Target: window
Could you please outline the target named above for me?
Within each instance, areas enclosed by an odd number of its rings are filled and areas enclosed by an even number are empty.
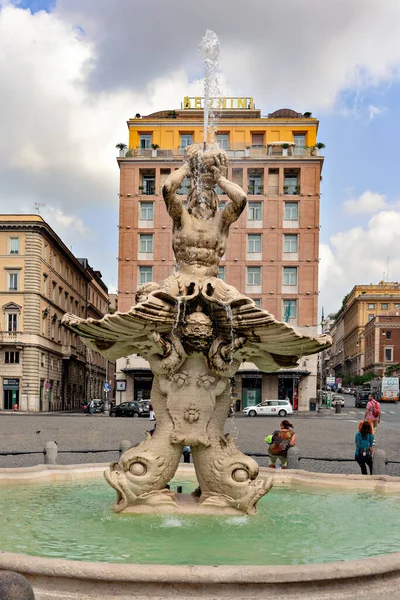
[[[10,364],[19,364],[19,355],[20,355],[19,351],[5,351],[5,363]]]
[[[385,348],[385,361],[391,362],[392,361],[392,357],[393,349],[391,348]]]
[[[152,202],[141,202],[140,205],[140,219],[143,220],[148,220],[153,221],[154,215],[154,203]]]
[[[396,303],[394,305],[395,310],[396,309],[400,308],[400,304]]]
[[[305,134],[296,134],[295,132],[294,137],[294,144],[295,142],[294,153],[296,155],[305,155],[307,151],[305,147],[306,145],[306,138]]]
[[[154,195],[155,191],[155,176],[153,175],[143,175],[142,181],[142,185],[143,189],[142,192],[143,195]]]
[[[53,254],[53,267],[56,271],[57,263],[57,255],[55,254]]]
[[[223,266],[219,266],[218,269],[218,278],[224,281],[225,281],[225,267]]]
[[[19,238],[17,237],[13,237],[9,239],[10,254],[19,254]]]
[[[69,268],[66,264],[65,271],[65,278],[68,282],[69,280]]]
[[[41,366],[44,367],[45,365],[45,354],[43,353],[41,353]]]
[[[140,240],[140,252],[143,253],[153,253],[153,235],[151,234],[142,234],[139,236]]]
[[[193,135],[191,134],[181,134],[180,137],[180,146],[182,149],[186,149],[185,148],[193,143]]]
[[[296,235],[285,234],[284,237],[284,252],[287,253],[297,253],[298,251],[298,236]]]
[[[375,309],[375,305],[374,303],[370,303],[369,305],[368,303],[368,309]]]
[[[62,260],[60,259],[59,269],[60,271],[60,276],[63,277],[63,266],[64,264]]]
[[[264,147],[264,134],[262,133],[252,133],[252,147]]]
[[[261,283],[261,267],[247,267],[247,284],[250,285],[260,285]]]
[[[60,286],[58,293],[58,304],[61,308],[62,304],[62,289]]]
[[[249,202],[248,205],[248,220],[261,220],[262,218],[262,203],[260,202]]]
[[[285,286],[287,285],[291,285],[296,286],[297,284],[297,267],[284,267],[283,270],[283,282]]]
[[[282,316],[285,322],[289,322],[290,319],[296,319],[297,317],[297,300],[295,299],[284,299],[283,302],[283,314]]]
[[[18,330],[18,314],[16,313],[7,313],[7,331],[10,332],[14,332]]]
[[[153,275],[153,267],[149,266],[140,266],[139,269],[139,285],[143,285],[152,281]]]
[[[387,310],[388,309],[388,305],[387,303],[383,303],[382,305],[381,303],[381,309]]]
[[[152,134],[140,134],[140,149],[150,149],[151,147]]]
[[[218,144],[219,148],[226,150],[230,149],[229,148],[229,134],[227,133],[217,133],[216,136],[216,140]]]
[[[374,318],[374,314],[368,314],[368,321],[370,321]]]
[[[391,339],[391,331],[386,331],[386,339]]]
[[[18,290],[18,273],[9,272],[8,274],[9,282],[9,291],[14,291]]]
[[[52,287],[52,300],[55,304],[56,300],[56,282],[53,282]]]
[[[253,298],[253,303],[254,301],[255,305],[257,308],[261,308],[261,298]]]
[[[284,175],[284,195],[296,195],[300,193],[299,182],[299,173],[291,170],[285,170]]]
[[[248,253],[261,253],[261,234],[250,234],[247,236],[248,242],[248,247],[247,249]]]
[[[264,191],[263,182],[263,170],[251,169],[248,172],[248,193],[252,195],[262,195]]]
[[[285,202],[285,209],[284,216],[285,220],[299,221],[298,220],[298,202]]]

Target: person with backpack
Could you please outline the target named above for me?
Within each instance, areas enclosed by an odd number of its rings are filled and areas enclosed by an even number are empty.
[[[367,475],[367,465],[372,476],[373,463],[372,460],[373,454],[374,436],[372,432],[372,427],[370,421],[364,421],[356,434],[355,439],[356,450],[355,451],[355,459],[358,463],[361,469],[362,475]]]
[[[381,414],[379,401],[375,400],[372,394],[369,394],[368,401],[365,412],[364,417],[364,421],[370,421],[373,429],[374,441],[375,445],[375,439],[377,426],[380,421],[380,416]]]
[[[282,470],[287,468],[287,453],[289,448],[295,445],[296,441],[296,434],[291,428],[293,429],[293,425],[287,420],[283,420],[280,426],[280,430],[276,430],[272,435],[264,439],[269,445],[268,456],[269,454],[269,468],[276,468],[276,463],[279,457]]]

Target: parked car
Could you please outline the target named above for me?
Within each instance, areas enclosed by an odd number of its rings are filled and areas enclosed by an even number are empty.
[[[343,396],[339,394],[333,394],[332,399],[332,406],[336,405],[334,404],[340,404],[343,408],[345,405],[345,401]]]
[[[109,413],[109,417],[149,417],[149,410],[140,403],[135,401],[131,402],[124,402],[116,406],[112,407]]]
[[[266,416],[271,416],[276,415],[284,418],[288,414],[293,414],[293,408],[291,404],[288,400],[265,400],[257,405],[244,408],[242,412],[246,416],[252,417],[265,415]]]
[[[355,407],[358,408],[364,408],[367,406],[368,400],[370,393],[368,392],[360,392],[356,395],[355,400]]]

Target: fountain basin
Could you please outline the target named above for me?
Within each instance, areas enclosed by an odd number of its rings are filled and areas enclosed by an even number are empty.
[[[179,559],[174,548],[165,554],[167,564],[145,564],[149,562],[161,562],[160,556],[145,558],[150,548],[144,548],[135,559],[143,564],[113,564],[109,562],[92,562],[39,557],[4,552],[0,553],[0,569],[16,570],[29,578],[34,586],[38,600],[88,598],[147,598],[150,594],[154,597],[180,598],[196,592],[198,598],[224,597],[245,598],[273,594],[274,598],[287,598],[288,588],[292,598],[355,598],[362,584],[363,599],[378,595],[382,598],[395,597],[394,590],[400,579],[400,542],[396,537],[387,545],[389,530],[396,530],[396,516],[400,503],[400,478],[324,475],[298,471],[274,472],[274,489],[260,504],[260,515],[253,517],[179,517],[179,522],[165,523],[165,519],[178,519],[174,516],[114,515],[108,509],[114,498],[112,492],[101,478],[105,465],[80,465],[75,467],[58,466],[21,469],[2,469],[0,473],[0,499],[3,490],[17,503],[16,495],[12,493],[14,484],[40,482],[40,486],[30,485],[33,507],[35,494],[42,494],[41,505],[49,505],[48,517],[53,520],[56,537],[59,518],[51,514],[51,502],[69,494],[75,487],[83,494],[86,485],[98,494],[104,488],[109,496],[107,501],[102,494],[97,498],[103,514],[93,516],[98,523],[98,539],[104,538],[104,525],[113,529],[118,521],[123,524],[118,534],[133,522],[142,522],[142,529],[132,531],[132,538],[127,545],[121,538],[121,558],[104,539],[105,552],[98,554],[96,559],[132,563],[135,557],[125,556],[130,546],[136,546],[148,534],[156,539],[160,526],[170,539],[194,539],[193,548],[188,547],[181,557],[186,564],[178,565]],[[375,526],[372,513],[360,514],[360,521],[374,538],[382,541],[382,550],[393,554],[343,562],[327,562],[323,564],[291,564],[293,556],[283,565],[278,565],[275,550],[286,527],[297,536],[293,528],[297,519],[304,538],[310,534],[306,527],[311,518],[301,521],[302,512],[295,500],[304,494],[309,500],[317,489],[321,491],[321,502],[312,504],[310,514],[320,511],[325,522],[339,495],[348,500],[351,494],[367,507],[376,503],[381,519],[379,527]],[[216,566],[192,566],[194,544],[202,544],[202,529],[206,540],[208,535],[217,551],[216,556],[198,553],[203,564]],[[29,510],[25,518],[19,513],[22,547],[30,530],[34,528]],[[78,496],[75,513],[71,513],[71,527],[84,528],[79,516],[83,496]],[[178,476],[184,484],[190,482],[194,472],[189,464],[180,468]],[[34,540],[38,546],[41,536],[49,539],[45,522],[34,530]],[[274,515],[274,504],[281,503],[284,498],[282,518],[268,522],[268,515]],[[318,556],[308,556],[304,549],[297,548],[299,562],[318,562]],[[356,535],[332,515],[336,530],[345,530],[345,538]],[[316,554],[321,555],[327,533],[320,531],[320,547],[315,547]],[[231,562],[237,553],[242,566],[224,564],[224,560]],[[253,526],[250,539],[246,539],[245,530]],[[96,510],[88,497],[88,512]],[[194,521],[197,526],[185,524],[185,518]],[[382,521],[388,524],[388,532],[382,530]],[[259,545],[260,539],[268,542],[264,549]],[[60,556],[59,549],[55,546],[53,556]],[[10,549],[3,538],[2,549]],[[347,514],[351,502],[342,508]],[[240,543],[246,547],[246,553],[239,549]],[[7,514],[3,512],[4,524],[8,521]],[[271,557],[274,564],[264,566]],[[89,556],[83,548],[82,558]],[[331,498],[325,490],[333,490]],[[362,534],[358,543],[365,543]],[[264,468],[262,475],[271,474]],[[332,556],[340,557],[336,549]],[[311,529],[319,526],[310,522]],[[256,530],[262,533],[257,539]],[[380,541],[376,547],[379,554]],[[73,551],[66,555],[75,556]],[[70,516],[65,513],[66,522]]]

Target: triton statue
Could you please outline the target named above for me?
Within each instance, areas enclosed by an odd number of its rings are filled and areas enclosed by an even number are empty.
[[[63,323],[80,336],[87,345],[112,360],[134,353],[148,360],[154,375],[151,399],[157,418],[157,429],[140,444],[126,451],[105,473],[106,480],[118,492],[114,510],[118,512],[170,512],[255,513],[257,502],[272,485],[272,478],[258,478],[258,463],[237,449],[232,438],[222,432],[231,402],[230,381],[244,359],[253,362],[260,370],[269,372],[296,366],[300,357],[318,352],[330,345],[330,337],[302,335],[287,324],[279,322],[269,313],[256,307],[254,302],[217,277],[220,259],[224,255],[230,227],[240,216],[246,205],[246,195],[239,186],[227,180],[227,156],[222,150],[204,150],[194,145],[186,149],[183,165],[169,176],[164,185],[163,194],[167,210],[173,221],[173,249],[176,260],[175,272],[162,283],[149,283],[139,289],[136,296],[137,304],[127,313],[115,313],[100,320],[82,319],[70,314],[64,315]],[[181,502],[167,486],[177,469],[184,445],[190,445],[201,494],[189,502]],[[192,181],[186,204],[176,193],[182,182],[189,175]],[[221,211],[215,188],[217,184],[231,200]]]

